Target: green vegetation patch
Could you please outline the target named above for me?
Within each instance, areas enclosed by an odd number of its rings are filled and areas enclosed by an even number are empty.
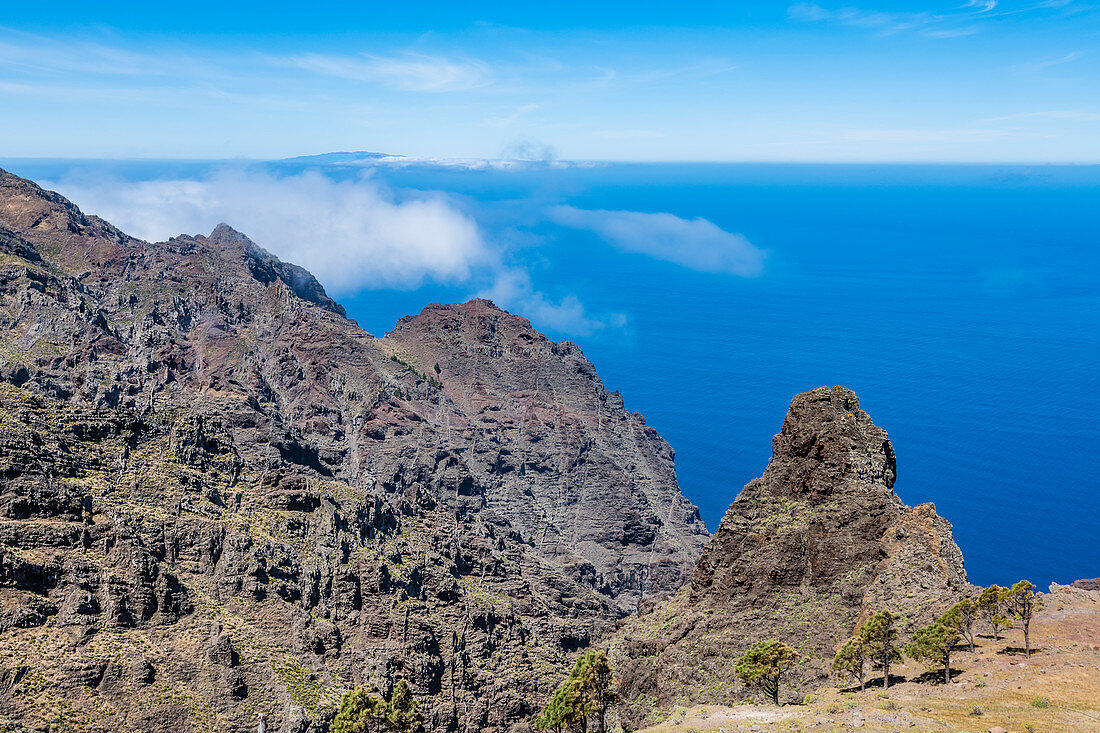
[[[338,709],[342,694],[340,690],[326,686],[316,679],[314,673],[295,659],[290,658],[273,662],[273,668],[292,700],[308,712],[314,718],[319,712]]]

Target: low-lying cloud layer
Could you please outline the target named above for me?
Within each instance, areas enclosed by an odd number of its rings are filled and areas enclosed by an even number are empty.
[[[499,272],[490,287],[478,293],[479,297],[490,299],[502,308],[524,315],[537,326],[541,325],[559,332],[583,336],[608,327],[618,327],[626,324],[626,316],[618,313],[596,316],[588,313],[581,301],[573,294],[566,295],[559,301],[555,302],[533,287],[528,273],[524,269],[508,268]]]
[[[474,292],[530,319],[537,327],[571,335],[587,335],[608,326],[622,325],[623,315],[590,315],[574,293],[555,300],[535,288],[523,266],[507,263],[507,248],[491,243],[475,220],[443,192],[403,191],[399,196],[368,174],[354,181],[336,181],[316,171],[288,176],[238,169],[227,169],[199,179],[133,181],[75,178],[46,184],[76,202],[84,210],[101,216],[133,235],[149,241],[161,241],[179,234],[208,233],[223,220],[280,258],[307,268],[336,296],[377,288],[413,289],[426,282],[469,286]]]
[[[52,185],[87,211],[101,215],[125,231],[148,241],[159,241],[181,233],[207,233],[224,220],[279,257],[307,268],[336,294],[378,287],[412,288],[429,279],[443,283],[467,282],[473,269],[491,263],[493,257],[475,221],[441,194],[421,193],[398,201],[388,189],[368,178],[355,181],[335,181],[313,171],[284,178],[257,172],[225,171],[201,180],[159,180],[122,183],[63,181]]]
[[[753,246],[743,235],[727,232],[704,218],[685,219],[668,213],[647,213],[631,211],[588,210],[567,206],[557,206],[549,210],[550,219],[561,226],[592,231],[621,251],[641,254],[703,272],[749,276],[758,275],[762,270],[765,252]]]
[[[547,294],[534,285],[524,256],[552,257],[551,240],[521,235],[527,227],[545,218],[560,226],[594,232],[622,252],[636,253],[704,272],[749,276],[759,274],[765,255],[742,236],[725,231],[706,219],[685,219],[666,213],[593,210],[517,202],[490,211],[440,192],[388,188],[377,173],[368,170],[354,180],[338,180],[314,170],[287,176],[247,167],[229,167],[191,178],[127,181],[74,177],[47,184],[76,202],[84,211],[100,215],[134,236],[150,241],[162,241],[178,234],[206,234],[223,220],[280,258],[308,268],[335,297],[378,288],[412,289],[431,283],[463,287],[531,320],[537,328],[579,337],[627,323],[622,313],[591,313],[574,292]],[[487,232],[475,218],[475,213],[490,226]]]

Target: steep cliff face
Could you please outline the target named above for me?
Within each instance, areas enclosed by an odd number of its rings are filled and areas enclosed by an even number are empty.
[[[378,340],[357,327],[306,270],[279,261],[225,225],[208,236],[182,236],[156,245],[137,240],[29,182],[0,171],[0,626],[11,643],[0,649],[0,727],[59,725],[66,730],[251,730],[260,712],[273,730],[307,731],[330,712],[341,690],[361,682],[386,693],[398,678],[410,681],[433,730],[501,730],[525,719],[556,681],[556,670],[645,595],[670,592],[687,579],[707,535],[695,510],[676,487],[670,447],[604,387],[574,344],[552,342],[486,301],[431,307]]]
[[[623,670],[624,686],[637,714],[654,702],[665,705],[680,698],[701,702],[732,702],[739,692],[733,669],[738,654],[759,638],[778,638],[794,646],[804,658],[797,675],[808,685],[822,675],[836,648],[871,610],[888,608],[905,616],[907,626],[928,622],[968,588],[961,553],[951,538],[951,526],[928,504],[908,509],[893,492],[896,470],[895,455],[887,434],[873,423],[851,391],[838,387],[817,389],[794,397],[780,432],[773,440],[773,456],[763,476],[750,482],[735,499],[699,561],[690,584],[668,600],[643,608],[638,618],[629,620],[616,637],[613,648]]]
[[[607,391],[578,347],[569,342],[553,343],[534,330],[526,319],[503,312],[486,300],[475,300],[461,305],[427,307],[419,316],[403,318],[381,342],[387,352],[432,376],[437,364],[447,395],[468,422],[453,427],[452,441],[460,441],[485,490],[487,504],[534,543],[545,556],[557,558],[578,552],[591,566],[580,570],[593,575],[595,587],[631,609],[645,593],[678,588],[687,578],[707,536],[694,506],[685,500],[677,489],[672,450],[640,414],[625,412],[621,395]]]

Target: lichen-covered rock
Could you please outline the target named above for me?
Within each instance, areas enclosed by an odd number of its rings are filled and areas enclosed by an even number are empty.
[[[802,655],[792,689],[815,684],[827,670],[836,649],[871,611],[886,608],[903,615],[907,627],[927,623],[968,590],[961,552],[952,540],[950,523],[936,515],[932,504],[907,508],[892,490],[896,475],[895,453],[887,435],[859,407],[857,396],[848,389],[823,387],[796,396],[773,444],[773,456],[763,475],[747,484],[731,505],[718,530],[705,549],[689,585],[663,602],[644,605],[637,618],[628,620],[612,641],[614,659],[622,670],[628,724],[638,724],[646,706],[666,706],[675,701],[732,703],[741,693],[733,671],[737,656],[758,639],[777,638],[793,646]]]

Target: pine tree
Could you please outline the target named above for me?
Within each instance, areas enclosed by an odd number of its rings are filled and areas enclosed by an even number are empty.
[[[408,733],[419,729],[423,723],[423,716],[419,711],[418,704],[408,685],[404,680],[399,680],[395,686],[390,698],[385,716],[390,729],[398,733]]]
[[[780,705],[779,693],[782,677],[790,670],[798,656],[796,651],[780,641],[771,639],[756,642],[738,661],[734,672],[745,686],[757,685],[770,696],[776,705]]]
[[[853,637],[846,641],[833,659],[832,670],[846,672],[854,679],[859,682],[861,691],[865,690],[865,672],[867,664],[867,650],[865,645],[859,637]]]
[[[550,701],[535,719],[535,729],[540,730],[547,730],[552,729],[559,732],[565,727],[580,723],[582,730],[587,730],[587,713],[582,704],[578,685],[575,680],[567,679],[557,690]]]
[[[898,639],[898,633],[896,623],[899,617],[888,610],[884,610],[872,614],[859,630],[858,636],[866,648],[868,658],[874,667],[883,671],[883,688],[888,690],[891,664],[902,660],[901,654],[897,645]]]
[[[581,678],[582,682],[581,686],[582,694],[586,696],[590,702],[596,715],[599,733],[606,733],[606,717],[609,707],[618,702],[617,683],[613,675],[613,671],[605,653],[601,650],[591,650],[584,656],[584,672]]]
[[[337,714],[331,728],[331,733],[412,733],[422,728],[423,718],[419,711],[417,702],[413,696],[407,683],[402,679],[395,686],[388,701],[370,693],[362,685],[344,694]]]
[[[982,590],[977,601],[978,614],[991,626],[995,640],[1000,640],[1000,630],[1009,626],[1009,619],[1002,613],[1006,599],[1007,590],[997,585],[992,585]]]
[[[941,623],[936,623],[916,630],[912,640],[905,647],[905,654],[917,661],[926,660],[943,667],[945,684],[950,682],[950,659],[951,653],[960,638],[959,632],[954,628],[945,625]]]
[[[339,709],[331,729],[331,733],[381,733],[385,724],[385,713],[386,703],[380,698],[371,694],[364,688],[360,686],[350,691],[343,696]]]
[[[976,602],[971,599],[963,599],[950,608],[937,622],[956,630],[967,641],[969,649],[973,653],[975,645],[974,627],[978,614],[978,608]]]
[[[1026,656],[1030,658],[1029,626],[1035,611],[1042,607],[1042,603],[1034,593],[1036,586],[1026,580],[1021,580],[1004,594],[1005,605],[1013,617],[1021,621],[1024,635]]]
[[[595,715],[598,732],[605,733],[607,710],[618,701],[617,684],[605,652],[597,649],[586,651],[578,658],[569,676],[556,691],[554,696],[535,719],[535,727],[539,730],[553,729],[560,732],[564,727],[575,727],[583,733],[587,733],[589,717]]]

